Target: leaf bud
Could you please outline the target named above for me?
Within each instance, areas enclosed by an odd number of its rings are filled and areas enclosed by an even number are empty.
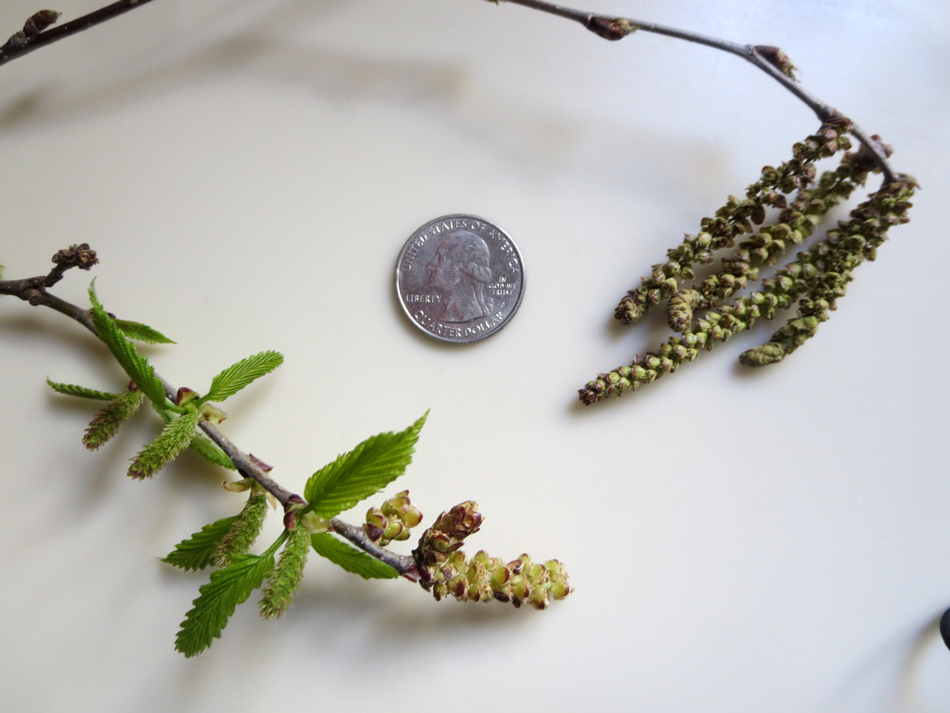
[[[202,420],[214,424],[218,424],[227,418],[227,414],[222,410],[207,402],[200,405],[199,411]]]
[[[251,478],[245,477],[238,481],[224,481],[222,484],[227,491],[236,493],[243,492],[251,488],[255,481]]]

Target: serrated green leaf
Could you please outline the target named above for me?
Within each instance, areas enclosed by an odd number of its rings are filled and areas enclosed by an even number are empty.
[[[234,516],[220,519],[203,527],[199,532],[195,533],[189,538],[179,543],[172,552],[161,561],[186,570],[195,570],[202,569],[215,563],[215,553],[221,542],[228,533],[239,516]]]
[[[47,378],[47,384],[55,391],[62,394],[72,396],[95,400],[110,401],[118,398],[119,394],[104,392],[81,386],[54,382]]]
[[[236,468],[231,460],[219,447],[206,437],[200,434],[196,434],[192,440],[189,447],[193,449],[207,460],[212,463],[231,470],[235,470]]]
[[[115,322],[117,326],[128,338],[151,344],[175,344],[175,342],[156,330],[144,324],[132,321],[116,319]]]
[[[133,461],[128,472],[128,476],[139,479],[150,477],[163,468],[189,446],[195,435],[195,431],[199,418],[199,413],[195,411],[189,411],[165,426],[158,436],[143,448]]]
[[[145,357],[138,352],[98,301],[93,282],[89,289],[89,295],[92,306],[91,313],[93,324],[97,333],[129,376],[146,396],[156,404],[165,404],[165,393],[162,383]]]
[[[366,579],[390,579],[399,577],[398,572],[392,567],[345,543],[328,533],[311,534],[311,545],[318,554],[338,565],[348,572],[356,574]]]
[[[350,452],[342,455],[312,476],[306,484],[304,497],[309,503],[306,510],[325,518],[333,517],[375,493],[403,474],[411,459],[418,436],[427,416],[428,412],[407,429],[398,433],[383,433],[367,439]]]
[[[288,538],[266,586],[263,591],[262,598],[259,604],[262,618],[278,618],[284,614],[300,584],[310,547],[310,535],[302,525],[288,532]]]
[[[144,399],[144,395],[139,391],[128,391],[119,395],[101,410],[97,414],[86,428],[83,440],[84,446],[90,450],[96,450],[112,438],[126,421],[137,412]]]
[[[224,627],[238,605],[246,601],[252,592],[259,587],[274,568],[274,555],[269,551],[261,555],[243,555],[236,557],[230,565],[213,572],[209,582],[199,589],[200,596],[193,601],[194,607],[187,613],[176,638],[175,648],[187,657],[193,657],[210,646],[215,638],[219,638]]]
[[[241,390],[255,380],[265,375],[281,365],[284,357],[280,353],[268,350],[247,358],[231,366],[220,373],[213,379],[209,392],[203,397],[201,401],[222,401]]]
[[[254,543],[259,535],[267,514],[267,501],[265,493],[250,494],[243,508],[215,551],[215,559],[218,565],[223,566],[230,564],[233,559],[246,553]]]

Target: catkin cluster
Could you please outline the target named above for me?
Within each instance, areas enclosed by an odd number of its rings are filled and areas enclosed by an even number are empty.
[[[370,539],[381,546],[387,546],[392,540],[400,541],[407,540],[410,535],[410,530],[421,522],[423,516],[420,510],[411,504],[408,490],[404,490],[384,502],[380,508],[370,508],[367,512],[363,530]]]
[[[777,312],[799,302],[798,313],[762,347],[746,351],[739,359],[746,366],[762,366],[778,362],[814,335],[842,295],[857,265],[873,259],[890,226],[906,222],[916,182],[906,175],[887,183],[851,212],[850,218],[777,271],[774,277],[762,280],[759,289],[739,298],[736,294],[759,279],[759,266],[777,264],[793,245],[799,245],[810,237],[829,211],[864,183],[870,172],[879,170],[872,154],[865,147],[843,155],[840,165],[816,178],[815,162],[851,148],[846,133],[852,125],[843,118],[823,124],[819,131],[793,147],[793,159],[778,168],[764,167],[760,180],[750,186],[743,201],[731,197],[715,217],[702,220],[702,231],[668,253],[668,261],[660,265],[619,303],[615,316],[625,325],[636,321],[652,306],[667,298],[668,323],[679,335],[672,337],[657,350],[635,358],[632,363],[599,375],[578,392],[585,405],[636,389],[676,369],[699,354],[751,327],[758,318],[773,319]],[[713,251],[734,246],[734,252],[722,260],[721,268],[691,287],[683,284],[696,278],[692,265],[713,262]],[[777,217],[766,225],[766,206],[779,210]],[[737,245],[735,238],[748,233]]]
[[[469,501],[456,506],[446,513],[441,514],[434,525],[426,530],[413,554],[423,576],[419,583],[432,593],[437,601],[451,595],[461,601],[486,602],[494,600],[513,604],[517,609],[527,603],[538,609],[546,609],[551,599],[560,600],[572,593],[563,564],[552,559],[542,564],[536,563],[526,554],[508,563],[480,551],[470,559],[460,549],[464,539],[478,530],[483,520],[476,503]]]

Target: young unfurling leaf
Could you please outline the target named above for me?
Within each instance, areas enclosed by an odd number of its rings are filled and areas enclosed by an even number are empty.
[[[115,400],[120,395],[107,392],[103,392],[77,385],[66,384],[55,382],[47,379],[47,384],[56,392],[66,395],[96,400],[107,401]]]
[[[283,356],[279,353],[272,351],[264,351],[241,361],[224,370],[213,379],[209,392],[203,397],[202,401],[222,401],[236,393],[258,378],[263,376],[280,366],[283,361]]]
[[[312,476],[306,485],[304,497],[310,504],[307,509],[324,518],[330,518],[352,507],[362,500],[372,495],[398,477],[402,475],[410,462],[419,433],[426,420],[428,412],[410,427],[399,433],[382,433],[368,439],[348,453],[342,455]]]
[[[260,532],[267,513],[267,500],[264,492],[250,495],[244,507],[220,542],[214,553],[215,562],[220,566],[226,566],[230,564],[233,558],[246,553],[257,538]]]
[[[228,620],[238,605],[246,601],[252,592],[259,587],[274,568],[274,554],[269,550],[261,555],[242,555],[235,557],[230,565],[213,572],[209,582],[199,588],[200,596],[193,601],[194,607],[188,612],[177,636],[175,648],[187,657],[193,657],[211,645],[214,639],[219,637]]]
[[[267,585],[264,589],[260,604],[261,616],[266,619],[279,618],[286,610],[299,586],[310,547],[310,534],[303,526],[299,526],[289,532],[287,540]]]
[[[349,572],[356,574],[366,579],[378,578],[383,579],[397,578],[399,574],[394,568],[350,546],[328,533],[311,534],[311,545],[317,553]]]
[[[160,405],[165,403],[164,387],[145,357],[138,353],[134,346],[126,337],[111,316],[107,313],[99,302],[93,284],[89,289],[89,295],[92,306],[91,311],[93,324],[100,338],[107,346],[122,367],[139,388],[153,402]]]
[[[202,569],[215,563],[216,559],[216,552],[221,542],[228,533],[238,517],[238,515],[220,519],[203,527],[200,531],[176,545],[175,550],[161,560],[171,565],[187,570],[195,570]]]
[[[174,344],[175,342],[156,330],[144,324],[132,321],[116,319],[115,321],[116,325],[128,338],[151,344]]]
[[[196,434],[192,440],[189,447],[193,449],[207,460],[212,463],[231,470],[236,469],[232,461],[217,445],[201,434]]]
[[[158,436],[143,448],[133,461],[128,472],[128,476],[139,479],[150,477],[163,468],[189,446],[194,437],[200,414],[196,411],[188,411],[167,425]]]
[[[111,439],[128,419],[137,412],[144,399],[142,391],[128,391],[117,396],[96,415],[90,423],[85,432],[83,439],[84,446],[90,450],[95,450]]]

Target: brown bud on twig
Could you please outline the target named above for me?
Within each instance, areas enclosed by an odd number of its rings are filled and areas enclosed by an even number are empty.
[[[625,18],[611,17],[592,15],[589,19],[587,25],[588,29],[601,37],[611,41],[616,41],[622,39],[638,29],[637,25]]]
[[[797,69],[788,56],[779,48],[774,46],[756,45],[754,49],[756,53],[790,79],[797,81],[795,74]]]
[[[42,32],[57,21],[61,13],[50,10],[41,10],[30,17],[25,24],[23,30],[23,34],[28,38],[34,37]]]
[[[249,453],[248,456],[251,461],[259,468],[264,472],[267,473],[273,470],[273,466],[271,466],[255,456],[251,453]]]
[[[294,530],[297,525],[297,511],[307,503],[298,494],[292,494],[287,500],[284,506],[285,512],[283,519],[283,525],[286,530]]]
[[[180,387],[177,392],[176,397],[176,404],[179,406],[183,406],[198,397],[198,393],[187,387]]]
[[[68,248],[60,250],[52,257],[52,261],[64,269],[75,267],[85,270],[89,270],[93,266],[99,262],[95,251],[91,249],[87,243],[83,243],[78,245],[73,245]]]

